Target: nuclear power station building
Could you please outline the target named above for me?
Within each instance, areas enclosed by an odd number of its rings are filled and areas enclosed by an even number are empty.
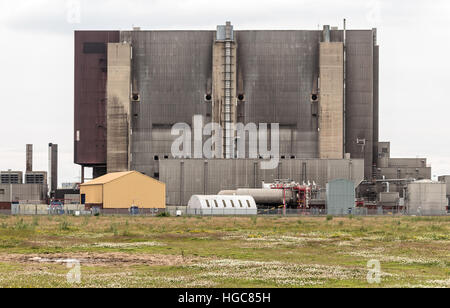
[[[94,178],[111,172],[136,170],[166,183],[168,205],[186,205],[193,194],[216,194],[223,190],[241,188],[260,188],[263,182],[272,182],[276,179],[289,179],[300,182],[314,182],[323,187],[334,179],[347,179],[362,187],[359,197],[372,198],[391,180],[390,193],[398,186],[399,194],[405,178],[431,179],[431,170],[424,159],[390,159],[390,144],[379,141],[379,49],[376,29],[356,30],[326,26],[321,30],[267,31],[237,31],[229,22],[213,31],[146,31],[136,28],[132,31],[75,31],[75,163],[85,167],[93,167]],[[177,136],[170,134],[175,123],[184,123],[193,126],[193,116],[201,116],[203,123],[218,123],[222,127],[223,148],[218,158],[210,159],[191,157],[173,157],[171,147]],[[275,169],[263,170],[260,163],[272,157],[242,158],[236,152],[236,123],[248,124],[277,123],[280,131],[279,162]]]

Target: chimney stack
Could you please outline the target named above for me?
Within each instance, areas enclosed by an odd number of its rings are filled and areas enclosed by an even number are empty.
[[[50,197],[51,197],[55,194],[58,187],[58,146],[59,145],[50,143],[49,146],[49,187]]]
[[[33,171],[33,145],[31,144],[27,144],[26,147],[26,172],[28,173]]]

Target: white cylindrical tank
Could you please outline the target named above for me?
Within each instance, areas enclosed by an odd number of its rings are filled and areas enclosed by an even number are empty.
[[[245,196],[249,196],[253,197],[256,203],[262,205],[283,205],[285,199],[288,204],[294,199],[293,192],[289,190],[284,191],[280,189],[238,189],[235,191],[223,191],[218,194],[221,195],[232,195]]]

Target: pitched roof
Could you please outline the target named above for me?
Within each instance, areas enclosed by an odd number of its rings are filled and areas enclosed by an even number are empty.
[[[81,185],[81,186],[98,185],[102,185],[111,182],[115,180],[133,173],[137,171],[129,171],[127,172],[122,172],[106,174],[106,175],[100,177],[88,182]]]

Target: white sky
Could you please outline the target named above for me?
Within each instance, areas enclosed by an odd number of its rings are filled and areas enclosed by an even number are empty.
[[[349,29],[378,27],[380,51],[380,141],[391,141],[391,149],[393,157],[427,157],[433,168],[433,175],[450,174],[450,102],[447,94],[450,83],[450,1],[444,0],[423,1],[411,0],[386,1],[382,0],[363,1],[351,0],[332,1],[318,0],[233,0],[223,1],[201,0],[127,0],[79,0],[1,0],[0,7],[0,128],[0,170],[25,170],[25,144],[34,143],[34,170],[47,170],[47,146],[49,142],[59,143],[59,182],[79,182],[80,168],[73,164],[73,30],[82,29],[130,30],[134,24],[146,30],[157,29],[205,29],[214,30],[217,24],[230,20],[237,30],[252,29],[317,29],[324,24],[342,27],[342,19],[347,17]],[[80,23],[73,23],[78,14],[70,14],[70,3],[80,4]]]

